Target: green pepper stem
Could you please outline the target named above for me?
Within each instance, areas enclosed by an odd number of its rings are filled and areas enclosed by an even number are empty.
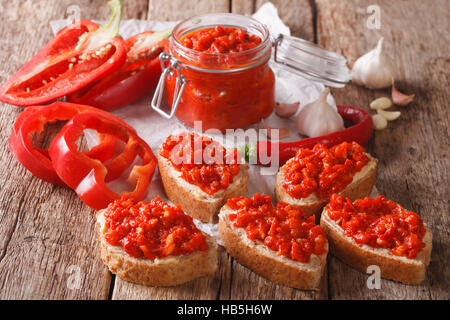
[[[108,4],[111,10],[111,14],[109,19],[106,24],[103,25],[98,31],[98,32],[102,32],[109,33],[110,36],[113,37],[118,35],[119,27],[122,14],[122,1],[120,0],[112,0],[108,2]]]

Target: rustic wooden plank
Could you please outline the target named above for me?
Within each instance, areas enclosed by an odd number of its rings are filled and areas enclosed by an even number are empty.
[[[173,0],[169,1],[161,0],[149,0],[148,5],[148,14],[147,19],[152,20],[172,21],[185,19],[191,16],[213,12],[229,12],[229,0]]]
[[[222,247],[220,253],[219,270],[214,277],[196,279],[180,286],[162,288],[148,287],[128,282],[116,277],[113,290],[112,299],[142,299],[146,300],[173,299],[216,299],[222,290],[228,290],[231,268],[231,263]],[[147,19],[152,20],[170,21],[184,19],[190,16],[211,12],[229,12],[229,0],[177,0],[173,1],[155,0],[149,0]]]
[[[290,27],[292,35],[303,38],[310,41],[314,41],[314,24],[313,22],[314,8],[309,0],[269,0],[274,4],[278,11],[280,17],[286,25]],[[261,7],[265,3],[270,1],[268,0],[232,0],[232,12],[242,14],[252,14]]]
[[[220,298],[243,299],[253,299],[256,297],[259,299],[305,299],[326,299],[328,295],[327,274],[327,270],[325,270],[319,290],[315,291],[302,291],[276,284],[256,274],[233,259],[230,293],[222,291]],[[280,0],[278,1],[271,1],[276,7],[281,18],[291,29],[292,34],[306,39],[312,41],[314,40],[313,16],[313,8],[308,1],[287,1]],[[232,12],[242,14],[251,14],[267,1],[261,0],[254,1],[238,0],[232,0]]]
[[[110,274],[100,260],[95,235],[93,210],[84,205],[72,191],[50,185],[34,177],[15,160],[8,149],[8,139],[15,119],[22,109],[2,104],[0,110],[0,122],[2,126],[0,137],[0,286],[0,299],[107,299],[110,285]],[[75,12],[67,9],[74,3],[70,0],[58,1],[9,1],[1,0],[0,20],[5,24],[0,31],[0,37],[3,49],[0,55],[0,63],[3,67],[0,82],[4,81],[43,46],[52,36],[49,20],[66,18]],[[106,19],[109,13],[107,6],[85,0],[76,2],[82,18]],[[129,8],[125,16],[132,17],[132,8]],[[137,11],[134,17],[140,17]],[[48,140],[48,134],[42,140]]]
[[[399,120],[389,124],[387,129],[376,133],[368,150],[380,160],[377,176],[376,186],[380,193],[419,213],[430,227],[433,233],[433,250],[427,278],[420,286],[407,286],[386,280],[382,281],[380,290],[370,290],[366,287],[367,275],[354,270],[332,257],[329,264],[329,296],[333,299],[447,299],[450,275],[448,264],[449,207],[448,194],[449,176],[448,172],[449,164],[448,152],[450,142],[448,128],[450,124],[447,108],[449,98],[448,94],[449,46],[450,41],[448,12],[450,8],[448,1],[434,1],[432,7],[428,2],[416,1],[339,1],[317,0],[317,36],[319,44],[346,56],[351,65],[361,55],[374,47],[380,35],[385,37],[386,51],[393,56],[397,66],[396,78],[401,89],[416,94],[415,102],[406,107],[401,108],[402,114]],[[350,85],[343,89],[332,90],[338,103],[366,107],[375,97],[391,95],[389,90],[370,90]],[[377,3],[381,10],[381,29],[374,30],[366,28],[367,6]]]

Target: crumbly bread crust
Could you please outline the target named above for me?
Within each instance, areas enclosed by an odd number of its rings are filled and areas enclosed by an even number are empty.
[[[321,216],[321,220],[320,224],[326,233],[330,248],[330,252],[345,263],[362,272],[367,272],[367,267],[371,265],[376,265],[380,267],[381,273],[381,277],[408,284],[417,284],[423,281],[426,275],[427,266],[429,265],[432,247],[432,234],[428,227],[423,240],[426,245],[419,253],[415,259],[410,259],[406,257],[401,257],[393,255],[389,249],[376,248],[366,245],[360,245],[355,242],[353,238],[345,236],[344,230],[333,221],[328,215],[325,207]]]
[[[181,205],[186,213],[203,222],[217,222],[217,215],[221,207],[225,204],[228,199],[238,196],[244,196],[247,191],[247,186],[249,177],[247,164],[241,164],[239,173],[234,177],[233,182],[227,189],[218,191],[212,196],[206,193],[197,186],[189,183],[182,178],[180,173],[174,169],[170,161],[160,155],[158,150],[158,165],[165,192],[169,200],[176,205]]]
[[[180,256],[170,256],[152,261],[145,259],[138,259],[130,256],[119,246],[113,246],[106,242],[104,236],[105,226],[103,210],[98,212],[97,217],[97,228],[100,245],[101,259],[111,272],[115,274],[124,280],[148,286],[173,286],[184,283],[199,277],[212,275],[217,271],[218,261],[218,247],[215,241],[209,236],[205,234],[209,248],[208,251],[199,251],[188,255]]]
[[[316,196],[315,193],[306,198],[296,199],[289,195],[283,188],[284,180],[284,170],[285,166],[282,166],[277,174],[276,178],[275,197],[278,202],[282,201],[301,208],[303,212],[309,215],[316,215],[316,221],[318,221],[323,208],[329,201],[329,199],[321,199]],[[341,192],[339,194],[354,200],[369,196],[373,187],[375,182],[377,165],[378,160],[372,157],[368,154],[365,154],[370,157],[370,161],[359,173],[355,174],[353,181]]]
[[[233,212],[226,204],[221,210],[219,216],[219,235],[228,253],[234,257],[237,261],[265,278],[283,285],[299,289],[304,289],[308,290],[315,289],[319,286],[322,275],[326,262],[327,252],[319,256],[313,254],[309,263],[303,263],[289,259],[283,256],[278,256],[276,252],[268,248],[262,243],[256,244],[247,237],[244,229],[234,227],[228,218],[228,214]],[[325,249],[328,253],[328,244]]]

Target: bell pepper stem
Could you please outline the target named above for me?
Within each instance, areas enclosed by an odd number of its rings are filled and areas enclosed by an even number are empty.
[[[111,10],[111,14],[109,20],[97,31],[100,33],[106,32],[107,33],[112,37],[117,36],[118,34],[120,22],[122,14],[122,0],[112,0],[108,2],[108,4]]]

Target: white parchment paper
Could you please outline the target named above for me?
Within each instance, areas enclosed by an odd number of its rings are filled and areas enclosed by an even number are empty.
[[[124,120],[136,129],[140,137],[148,143],[155,154],[160,144],[171,134],[185,130],[192,131],[192,128],[187,127],[176,119],[167,120],[152,110],[150,106],[151,96],[148,96],[128,106],[111,112]],[[276,102],[299,102],[302,107],[318,98],[324,88],[322,84],[305,79],[278,67],[272,60],[270,64],[276,76]],[[124,39],[128,38],[138,33],[148,30],[162,30],[176,25],[178,21],[146,21],[134,20],[125,20],[121,22],[119,32]],[[279,18],[277,10],[273,4],[269,2],[260,7],[253,17],[266,25],[273,36],[281,33],[290,35],[290,30]],[[251,196],[256,193],[273,194],[275,183],[275,175],[260,175],[260,166],[250,165],[250,176],[247,195]],[[283,127],[290,128],[292,134],[284,140],[289,141],[297,140],[301,137],[296,133],[294,121],[280,118],[273,113],[265,122],[273,128]],[[148,193],[147,200],[158,196],[167,201],[158,171],[154,177]],[[198,228],[217,238],[220,245],[220,240],[217,235],[217,225],[197,222]],[[54,33],[70,23],[70,20],[58,20],[49,22]],[[96,145],[96,135],[87,134],[88,145]],[[331,94],[328,98],[329,104],[335,107],[335,103]],[[223,137],[213,136],[217,140],[227,145],[227,141],[223,141]]]

